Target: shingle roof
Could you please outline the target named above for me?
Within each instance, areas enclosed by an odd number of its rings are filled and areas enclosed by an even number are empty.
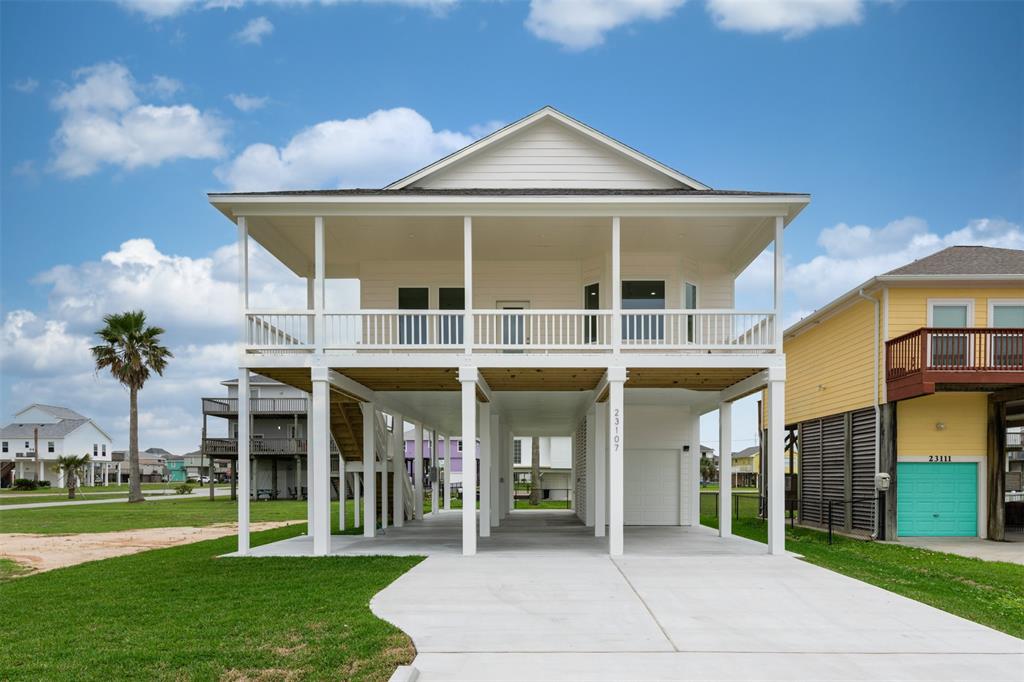
[[[34,407],[48,412],[58,419],[74,419],[81,420],[88,419],[83,415],[65,407],[40,404],[36,403],[26,407],[21,412]]]
[[[60,422],[43,424],[33,423],[12,423],[0,429],[0,438],[34,438],[36,428],[40,438],[62,438],[90,420],[84,418],[79,419],[64,419]]]
[[[758,446],[750,446],[740,451],[732,453],[732,459],[749,457],[759,453],[760,449]]]
[[[595,196],[745,196],[790,196],[801,197],[810,195],[803,193],[731,190],[697,190],[682,188],[660,189],[614,189],[592,188],[478,188],[444,189],[405,188],[392,190],[359,188],[350,189],[287,190],[260,192],[212,192],[211,196],[394,196]]]
[[[1024,274],[1024,251],[982,246],[953,246],[885,273],[886,276],[914,275],[1017,275]]]

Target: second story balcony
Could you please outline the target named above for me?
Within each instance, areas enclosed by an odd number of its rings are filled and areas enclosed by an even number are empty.
[[[307,412],[307,402],[305,398],[272,398],[250,397],[250,414],[255,415],[300,415],[305,416]],[[238,415],[238,399],[226,397],[203,397],[202,402],[203,415],[228,417]]]
[[[995,388],[1024,384],[1024,328],[941,328],[923,327],[886,342],[886,379],[889,400],[899,400],[932,393],[938,390],[991,390]]]

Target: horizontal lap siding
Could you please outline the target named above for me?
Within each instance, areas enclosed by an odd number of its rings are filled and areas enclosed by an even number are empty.
[[[928,299],[971,299],[974,303],[974,314],[973,325],[977,327],[989,326],[988,313],[989,299],[1017,299],[1024,298],[1024,287],[996,287],[975,288],[966,287],[954,288],[889,288],[889,303],[888,338],[893,338],[927,325]]]
[[[898,405],[897,450],[900,456],[955,455],[984,455],[987,451],[987,393],[945,392],[902,401]],[[940,422],[944,428],[937,428]]]
[[[414,186],[435,189],[468,188],[549,188],[553,187],[662,189],[680,187],[681,183],[611,150],[558,122],[546,121],[526,128],[489,148],[480,151],[418,182]]]
[[[785,341],[784,347],[787,363],[787,380],[786,423],[795,423],[831,414],[837,414],[873,405],[874,397],[872,379],[874,368],[872,341],[874,333],[874,305],[868,301],[861,300],[791,339]],[[880,365],[884,365],[884,359],[880,356]]]

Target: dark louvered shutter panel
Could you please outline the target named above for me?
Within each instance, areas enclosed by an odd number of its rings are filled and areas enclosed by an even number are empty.
[[[821,420],[811,420],[799,424],[800,470],[800,517],[802,522],[821,523],[822,519],[821,492]]]
[[[874,502],[863,501],[875,497],[874,485],[875,463],[874,455],[875,447],[875,412],[871,408],[852,412],[852,460],[851,464],[852,480],[852,499],[857,500],[852,509],[852,526],[858,530],[872,531],[874,527]]]
[[[586,506],[587,502],[586,489],[587,474],[586,461],[587,419],[584,418],[576,430],[574,440],[574,467],[576,479],[573,483],[574,489],[574,506],[578,517],[585,521],[586,517]]]
[[[845,415],[836,415],[822,419],[822,519],[824,523],[828,522],[828,501],[832,500],[832,523],[836,526],[842,526],[845,521],[844,507],[843,502],[845,498]]]

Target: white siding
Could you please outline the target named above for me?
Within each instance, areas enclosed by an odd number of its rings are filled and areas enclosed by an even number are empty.
[[[673,405],[645,405],[626,403],[624,418],[624,466],[626,470],[638,463],[637,458],[644,456],[644,452],[670,450],[679,453],[680,460],[677,466],[667,467],[666,476],[675,477],[679,487],[679,521],[681,525],[689,525],[694,522],[690,517],[690,497],[693,486],[689,454],[681,452],[684,445],[690,445],[691,452],[695,451],[689,424],[692,420],[688,407]]]
[[[527,127],[506,139],[476,153],[415,183],[414,187],[437,189],[456,188],[619,188],[658,189],[682,187],[680,183],[613,150],[556,121],[546,120]]]

